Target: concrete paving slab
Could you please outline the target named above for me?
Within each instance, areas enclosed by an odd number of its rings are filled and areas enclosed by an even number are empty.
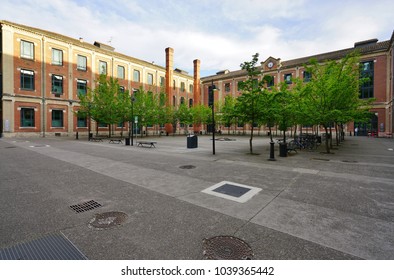
[[[254,223],[296,236],[303,239],[318,243],[336,250],[367,259],[394,259],[394,238],[393,231],[394,223],[353,214],[309,204],[281,198],[278,198],[272,202],[251,220]]]

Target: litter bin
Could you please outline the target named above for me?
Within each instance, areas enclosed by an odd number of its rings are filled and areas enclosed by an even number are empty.
[[[196,135],[188,135],[187,138],[187,148],[197,148],[198,146],[198,139]]]
[[[130,138],[125,138],[125,145],[128,146],[130,145]]]
[[[280,151],[279,156],[282,157],[287,157],[287,143],[279,143],[279,153]]]

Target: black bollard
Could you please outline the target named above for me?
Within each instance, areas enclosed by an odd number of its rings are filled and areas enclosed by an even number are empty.
[[[274,142],[270,142],[270,156],[269,160],[272,161],[276,161],[274,154],[274,144],[275,144]]]

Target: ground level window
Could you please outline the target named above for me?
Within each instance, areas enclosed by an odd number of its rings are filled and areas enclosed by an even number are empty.
[[[52,110],[52,119],[51,126],[54,127],[63,127],[63,110]]]
[[[87,118],[84,116],[77,116],[77,127],[78,127],[82,128],[87,127]]]
[[[21,111],[21,115],[20,119],[21,121],[20,126],[23,127],[35,127],[35,113],[34,108],[21,108],[20,113]]]

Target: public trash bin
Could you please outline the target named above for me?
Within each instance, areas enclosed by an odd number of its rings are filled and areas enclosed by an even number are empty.
[[[196,135],[188,135],[187,138],[187,148],[197,148],[198,146],[198,139]]]
[[[280,151],[279,156],[282,157],[287,157],[287,143],[279,143],[279,153]]]
[[[130,145],[130,138],[125,138],[125,145],[128,146]]]

